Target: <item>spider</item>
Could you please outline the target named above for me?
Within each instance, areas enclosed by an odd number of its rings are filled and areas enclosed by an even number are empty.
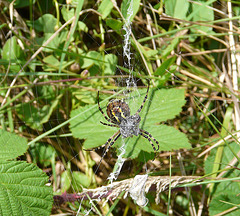
[[[105,123],[101,121],[99,122],[105,126],[116,127],[120,129],[110,137],[104,145],[99,148],[103,148],[106,147],[109,143],[109,145],[101,158],[105,158],[104,157],[110,148],[122,134],[123,139],[124,138],[131,137],[140,135],[147,139],[152,146],[153,149],[155,153],[159,150],[159,142],[148,132],[139,128],[139,124],[141,120],[141,118],[139,115],[148,97],[149,85],[148,86],[147,91],[144,99],[140,107],[135,114],[131,115],[129,105],[122,99],[123,100],[118,99],[114,99],[110,100],[107,106],[106,113],[107,111],[108,118],[105,114],[100,106],[99,101],[99,90],[97,98],[98,102],[98,106],[99,110],[107,121],[112,124]],[[155,147],[152,141],[153,139],[157,145],[157,150]]]

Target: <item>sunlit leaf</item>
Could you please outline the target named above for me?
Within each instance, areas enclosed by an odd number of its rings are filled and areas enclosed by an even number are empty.
[[[220,183],[215,185],[215,187],[212,194],[212,199],[209,207],[210,215],[214,215],[220,213],[229,209],[238,204],[239,204],[240,198],[237,196],[236,191],[239,191],[239,182],[235,181],[223,181]],[[236,142],[231,142],[230,144],[229,142],[230,149],[229,147],[225,145],[223,151],[223,153],[219,169],[220,170],[224,169],[228,163],[229,164],[235,157],[235,156],[232,151],[237,152],[239,152],[240,148],[239,144],[235,143]],[[212,173],[214,162],[216,156],[217,148],[213,149],[205,162],[204,166],[205,170],[205,173],[208,174]],[[224,179],[238,177],[239,173],[240,165],[236,163],[236,169],[232,169],[228,171],[226,170],[225,174],[223,176]],[[239,209],[237,209],[231,213],[227,214],[230,215],[239,215],[240,211]]]
[[[119,20],[111,18],[107,18],[106,20],[106,24],[111,28],[114,30],[120,30],[122,27],[123,23]]]
[[[51,160],[52,156],[56,151],[51,145],[44,143],[36,143],[30,147],[29,150],[31,156],[34,163],[39,163],[43,165],[45,167],[49,166],[51,164]]]
[[[199,22],[200,21],[210,22],[214,20],[214,11],[210,8],[207,6],[211,6],[206,3],[206,1],[200,1],[202,0],[198,1],[202,4],[198,5],[200,4],[192,4],[193,10],[192,14],[193,16],[193,21]],[[191,30],[195,32],[199,30],[206,32],[206,33],[212,31],[212,27],[201,25],[200,25],[196,28],[192,28]]]
[[[48,181],[48,176],[40,169],[36,165],[27,163],[22,161],[6,161],[0,163],[0,194],[1,206],[0,210],[2,216],[17,215],[22,215],[26,216],[31,215],[41,215],[45,216],[50,215],[53,201],[52,187],[45,186]]]
[[[33,129],[36,129],[41,131],[43,130],[43,126],[42,124],[46,123],[49,119],[52,113],[58,104],[59,100],[59,98],[55,99],[57,100],[52,101],[51,105],[45,105],[41,108],[37,108],[33,105],[29,103],[24,103],[19,107],[15,110],[17,110],[18,117],[27,125]]]
[[[91,51],[89,52],[84,56],[82,60],[83,60],[83,65],[82,63],[81,68],[86,68],[91,66],[95,64],[98,65],[102,63],[103,62],[101,62],[97,60],[102,60],[102,57],[100,53],[95,51]]]
[[[132,21],[137,13],[139,9],[140,4],[140,0],[130,0],[132,1],[127,0],[123,0],[121,6],[121,11],[123,15],[123,16],[125,19],[126,20]]]
[[[169,68],[175,61],[176,60],[176,56],[169,58],[162,63],[160,67],[158,67],[154,74],[155,75],[159,75],[161,76],[166,73],[166,72]]]
[[[68,170],[64,171],[61,175],[61,190],[62,192],[66,192],[71,186],[72,176],[71,172]]]
[[[78,21],[78,26],[77,26],[79,31],[81,31],[88,32],[88,28],[86,24],[84,22]]]
[[[111,0],[103,0],[100,5],[98,9],[98,11],[101,15],[102,13],[102,19],[105,19],[110,13],[113,7],[113,4]]]
[[[39,20],[34,21],[34,26],[33,24],[34,29],[40,32],[49,33],[54,33],[55,31],[55,27],[57,23],[57,18],[56,18],[51,14],[44,14],[43,16],[38,19]]]
[[[3,60],[7,60],[7,64],[4,66],[7,68],[10,62],[10,70],[13,72],[18,72],[21,68],[22,61],[24,58],[24,54],[22,50],[17,41],[17,40],[16,36],[14,36],[7,40],[2,49],[2,58]]]
[[[27,139],[23,137],[17,135],[13,133],[8,132],[0,129],[0,160],[4,160],[13,159],[24,154],[27,150],[28,146],[27,143]]]
[[[238,195],[237,197],[236,191],[232,192],[230,192],[227,190],[228,191],[224,191],[220,194],[217,195],[219,196],[214,196],[209,206],[209,215],[216,215],[220,214],[224,212],[229,212],[225,215],[229,216],[233,216],[240,215],[240,208],[238,208],[240,201],[240,199]],[[229,184],[229,181],[228,182]],[[239,187],[238,188],[239,190]]]
[[[172,17],[180,19],[186,19],[186,16],[189,9],[189,2],[186,0],[165,0],[165,10],[166,14]]]
[[[72,183],[73,189],[77,191],[81,191],[82,189],[82,187],[87,188],[88,188],[91,182],[91,181],[88,176],[80,172],[76,171],[75,171],[73,172],[72,173]]]
[[[63,18],[66,22],[71,19],[74,15],[75,13],[75,9],[73,8],[70,9],[65,7],[62,7],[61,11]]]
[[[115,74],[118,60],[117,56],[113,54],[108,54],[104,56],[104,61],[107,62],[103,65],[105,65],[104,72],[105,75],[113,75]]]
[[[12,37],[6,41],[6,42],[3,47],[2,54],[2,59],[9,60],[13,60],[17,59],[21,57],[22,53],[20,46],[18,45],[16,36],[14,36]]]
[[[185,135],[181,133],[172,127],[164,125],[159,125],[159,123],[173,118],[180,113],[182,107],[185,103],[184,96],[184,89],[171,89],[167,90],[163,89],[164,90],[150,90],[148,99],[143,108],[140,114],[142,120],[140,123],[140,127],[153,135],[159,142],[160,150],[168,150],[184,148],[189,148],[190,146]],[[105,126],[99,123],[99,121],[106,121],[96,106],[87,106],[71,111],[71,117],[75,117],[79,115],[80,116],[71,121],[70,127],[74,137],[85,139],[84,148],[88,149],[103,145],[118,129],[116,128]],[[153,149],[148,140],[140,136],[125,139],[127,145],[125,157],[136,157],[141,150],[149,152],[153,152]],[[133,114],[138,110],[145,96],[146,90],[140,90],[132,94],[130,98],[126,99]],[[116,143],[121,146],[121,138]],[[104,105],[102,110],[105,110]]]

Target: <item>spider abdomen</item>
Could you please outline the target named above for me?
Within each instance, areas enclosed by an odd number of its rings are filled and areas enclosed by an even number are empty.
[[[109,123],[105,123],[101,121],[99,122],[102,124],[106,126],[119,128],[119,130],[111,136],[103,146],[104,147],[105,147],[109,144],[104,154],[101,159],[100,164],[104,156],[109,149],[118,139],[122,134],[122,138],[132,137],[133,135],[137,136],[139,135],[143,137],[148,140],[150,144],[151,144],[154,151],[155,152],[159,150],[159,142],[148,132],[144,130],[139,128],[139,124],[141,120],[141,118],[139,115],[147,99],[149,88],[149,84],[148,86],[147,92],[144,99],[143,100],[142,104],[135,114],[130,116],[130,109],[128,105],[124,100],[114,99],[109,102],[107,106],[107,112],[108,118],[103,111],[100,106],[99,99],[99,91],[98,94],[98,107],[100,111],[104,117]],[[157,148],[156,150],[154,143],[153,145],[152,139],[157,144]]]
[[[126,119],[122,120],[122,121],[119,126],[120,128],[120,133],[122,134],[123,138],[132,137],[133,135],[138,136],[139,134],[139,124],[141,120],[141,118],[138,114],[134,114],[134,115],[126,117]]]
[[[123,100],[115,99],[113,99],[108,103],[107,108],[107,113],[108,117],[112,120],[112,122],[118,125],[125,119],[130,116],[130,109],[127,103]]]

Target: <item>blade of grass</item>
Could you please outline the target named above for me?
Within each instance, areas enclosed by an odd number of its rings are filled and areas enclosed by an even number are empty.
[[[171,199],[171,180],[172,172],[171,168],[172,164],[171,157],[172,159],[171,154],[170,152],[169,161],[169,184],[168,199],[167,212],[167,216],[169,216],[170,213],[171,215],[170,211]]]
[[[70,32],[68,34],[66,42],[64,45],[63,51],[66,51],[62,53],[60,63],[58,72],[61,73],[61,70],[63,62],[65,58],[66,54],[65,52],[67,52],[69,46],[71,41],[71,39],[75,31],[76,27],[77,26],[80,14],[80,12],[82,9],[82,7],[84,2],[83,0],[79,0],[77,6],[74,18],[74,20],[71,26]]]
[[[214,172],[218,171],[222,160],[223,151],[224,147],[225,146],[221,145],[219,146],[218,147],[217,152],[215,158],[212,171]],[[233,111],[233,107],[231,106],[230,105],[227,109],[227,110],[225,114],[223,123],[222,127],[224,128],[228,128],[228,126],[230,122]],[[226,130],[222,129],[221,132],[221,136],[224,137],[227,135],[227,134]],[[213,174],[212,176],[214,179],[217,175],[218,174]]]
[[[81,113],[80,113],[77,115],[60,124],[59,125],[44,133],[34,139],[27,144],[30,145],[40,140],[46,136],[57,130],[61,128],[73,120],[73,119],[78,118],[83,114],[89,111],[90,110],[97,108],[98,105],[97,104],[93,106]],[[123,92],[124,89],[120,91],[113,95],[112,95],[101,102],[101,103],[109,101],[110,99],[115,97],[122,92]]]
[[[113,210],[114,210],[118,203],[121,199],[125,192],[123,190],[122,193],[118,196],[120,197],[116,199],[113,204],[110,208],[106,215],[106,216],[110,215]]]
[[[213,128],[218,134],[224,142],[229,148],[232,152],[234,156],[238,159],[239,162],[240,160],[240,159],[237,155],[229,145],[216,127],[207,115],[201,108],[198,104],[197,101],[201,103],[204,106],[194,95],[194,101],[199,110],[201,111],[207,120],[211,125]],[[228,131],[216,117],[210,112],[208,113],[221,125],[222,125],[222,129],[223,127],[227,133],[228,132],[237,143],[239,143],[239,141]]]

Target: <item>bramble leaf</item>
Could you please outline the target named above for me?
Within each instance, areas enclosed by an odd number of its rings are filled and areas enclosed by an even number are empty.
[[[154,138],[158,140],[160,146],[159,150],[170,150],[184,148],[190,148],[190,145],[185,135],[172,127],[164,125],[158,125],[162,122],[173,118],[180,113],[182,107],[185,103],[184,96],[184,89],[163,89],[161,90],[150,90],[149,93],[148,98],[140,114],[142,119],[140,123],[140,128],[145,130],[152,134]],[[99,121],[106,121],[98,109],[97,105],[93,106],[86,106],[72,111],[71,116],[73,119],[69,125],[74,137],[82,139],[86,139],[84,143],[84,149],[91,149],[102,145],[119,129],[102,125]],[[137,157],[141,150],[149,152],[153,152],[153,149],[148,140],[140,136],[132,136],[134,137],[125,139],[126,149],[125,157],[130,157],[134,158]],[[135,92],[126,100],[129,105],[132,115],[136,112],[141,105],[146,92],[146,90],[140,90]],[[121,142],[121,138],[115,143],[119,146]],[[104,111],[106,109],[102,107]]]
[[[48,181],[48,176],[40,169],[36,165],[27,163],[22,161],[4,161],[0,163],[0,201],[1,199],[0,208],[0,215],[4,216],[15,215],[50,215],[52,206],[53,200],[52,188],[45,185]]]
[[[13,159],[19,156],[24,154],[27,150],[28,146],[27,143],[27,139],[23,137],[17,135],[13,133],[8,132],[0,129],[0,161],[5,160]]]

